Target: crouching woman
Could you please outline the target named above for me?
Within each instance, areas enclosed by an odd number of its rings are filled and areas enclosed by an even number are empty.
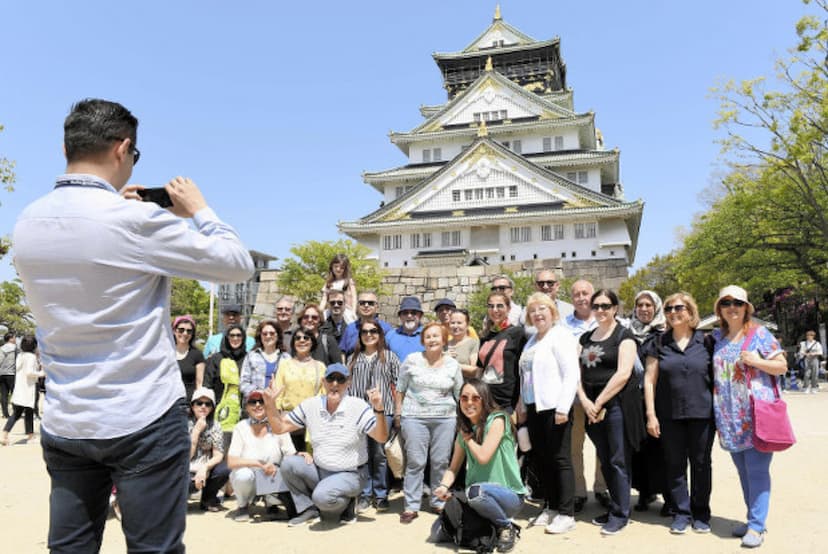
[[[449,491],[462,464],[466,461],[466,494],[469,504],[479,515],[492,522],[498,532],[497,552],[508,552],[513,548],[517,538],[516,528],[509,520],[521,510],[525,490],[520,475],[513,429],[508,416],[502,409],[495,405],[488,386],[478,379],[471,379],[462,386],[457,413],[457,427],[459,431],[454,448],[451,463],[434,492],[436,496],[445,501],[450,496]]]

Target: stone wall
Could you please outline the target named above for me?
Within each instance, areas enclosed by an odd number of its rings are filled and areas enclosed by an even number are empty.
[[[568,279],[586,278],[598,288],[604,287],[616,290],[628,276],[626,263],[622,260],[595,260],[563,261],[559,259],[548,259],[483,266],[412,268],[387,269],[382,288],[389,294],[379,296],[381,316],[392,323],[397,321],[396,311],[402,296],[418,296],[423,304],[424,311],[429,312],[435,300],[446,297],[450,298],[459,306],[465,306],[480,282],[488,284],[495,275],[506,273],[529,274],[541,268],[556,268]],[[277,285],[278,270],[262,272],[256,302],[250,322],[250,330],[262,319],[274,317],[276,302],[283,296]]]

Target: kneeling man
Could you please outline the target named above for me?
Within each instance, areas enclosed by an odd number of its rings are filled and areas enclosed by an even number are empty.
[[[306,453],[285,458],[280,470],[284,482],[291,494],[298,514],[288,525],[295,526],[314,521],[322,514],[338,517],[342,523],[356,522],[354,504],[362,489],[358,468],[367,462],[366,434],[381,444],[387,440],[387,426],[381,392],[376,388],[368,389],[369,405],[361,399],[346,394],[350,381],[350,371],[345,365],[337,363],[328,366],[322,382],[326,395],[309,397],[289,413],[280,415],[275,407],[275,400],[282,392],[283,388],[275,388],[275,379],[265,393],[268,420],[274,433],[291,432],[305,428],[309,431],[313,453],[312,457]]]

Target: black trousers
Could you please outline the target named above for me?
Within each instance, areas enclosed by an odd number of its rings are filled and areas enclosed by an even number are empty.
[[[712,468],[711,455],[715,432],[715,426],[712,419],[698,419],[676,420],[665,418],[659,420],[661,431],[661,441],[665,456],[667,481],[670,495],[678,517],[684,517],[709,523],[711,515],[710,500],[712,485]],[[688,495],[687,476],[688,460],[690,465],[691,485]]]
[[[14,389],[15,375],[0,375],[0,405],[2,405],[2,411],[3,417],[7,418],[10,416],[9,405],[11,395]]]
[[[537,412],[535,406],[530,404],[527,408],[527,424],[532,445],[532,456],[540,463],[536,466],[540,471],[538,475],[541,482],[541,489],[546,506],[552,510],[556,510],[563,515],[574,516],[574,505],[575,483],[571,454],[572,413],[564,424],[555,424],[555,409]]]
[[[34,413],[33,408],[21,406],[14,404],[13,407],[13,412],[11,416],[7,421],[4,427],[4,431],[9,432],[22,415],[24,419],[25,431],[27,435],[32,435],[34,432]]]

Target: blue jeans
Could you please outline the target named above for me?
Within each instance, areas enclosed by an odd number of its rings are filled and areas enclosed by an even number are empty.
[[[738,472],[745,502],[747,509],[747,524],[749,528],[761,533],[765,531],[765,524],[768,514],[771,483],[769,469],[772,458],[772,453],[765,453],[751,448],[744,451],[730,453]]]
[[[359,470],[334,472],[317,467],[314,463],[308,464],[303,456],[296,455],[285,457],[279,470],[283,480],[292,497],[297,513],[301,513],[315,505],[321,513],[333,516],[339,516],[346,508],[351,499],[358,496],[362,488],[359,476]]]
[[[415,512],[420,510],[424,473],[427,460],[430,464],[430,483],[434,489],[448,467],[454,443],[456,419],[452,417],[440,418],[401,417],[401,429],[406,459],[404,482],[405,510]],[[432,507],[441,508],[444,502],[432,495],[430,502]]]
[[[116,487],[122,515],[122,527],[129,552],[184,552],[183,538],[186,521],[189,475],[190,436],[187,430],[187,402],[182,398],[160,417],[139,431],[122,437],[107,439],[70,439],[54,436],[41,429],[41,443],[46,467],[51,478],[50,515],[48,545],[52,553],[90,553],[99,551],[108,510],[108,502],[113,483]]]
[[[369,436],[366,439],[368,455],[368,459],[367,463],[361,466],[360,477],[364,484],[361,496],[370,499],[372,495],[377,499],[387,499],[388,495],[387,470],[387,461],[384,450],[384,443],[379,443]],[[392,422],[392,417],[386,415],[387,424],[387,428],[391,430]]]
[[[510,518],[515,516],[521,510],[523,498],[507,487],[496,483],[479,483],[469,486],[466,493],[469,505],[482,517],[492,522],[498,529],[508,526],[510,522]]]
[[[587,423],[586,428],[587,433],[595,445],[603,474],[610,493],[609,524],[625,524],[629,521],[630,509],[630,495],[631,483],[630,479],[631,453],[630,449],[626,443],[624,427],[624,418],[620,401],[617,395],[609,401],[605,407],[607,411],[603,421],[592,424]]]

